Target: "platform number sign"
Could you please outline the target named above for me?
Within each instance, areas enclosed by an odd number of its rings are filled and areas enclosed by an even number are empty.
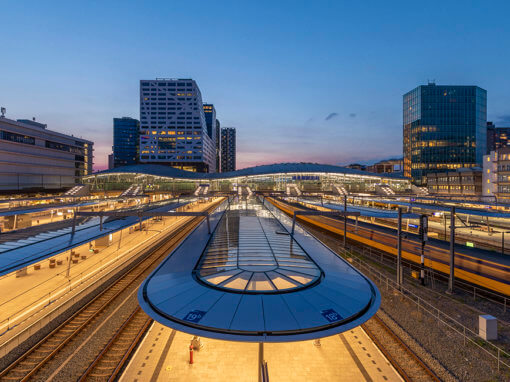
[[[194,311],[190,311],[184,318],[185,321],[193,322],[194,323],[198,323],[203,317],[206,313],[206,312],[198,310],[192,310]]]
[[[326,310],[322,310],[321,313],[325,319],[326,318],[329,322],[334,322],[342,320],[343,318],[341,315],[334,310],[332,309],[328,309]]]

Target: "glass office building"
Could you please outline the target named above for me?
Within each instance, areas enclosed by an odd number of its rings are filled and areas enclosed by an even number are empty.
[[[127,117],[115,118],[113,120],[114,127],[113,148],[113,166],[118,167],[128,165],[132,165],[138,163],[139,132],[139,121],[135,119]]]
[[[468,168],[482,165],[483,157],[486,153],[487,147],[487,91],[477,86],[447,86],[430,84],[417,87],[403,96],[403,120],[404,176],[412,178],[413,183],[420,185],[426,184],[426,175],[430,172],[446,171],[464,167]]]

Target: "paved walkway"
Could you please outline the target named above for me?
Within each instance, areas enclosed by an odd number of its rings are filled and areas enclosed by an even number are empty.
[[[224,381],[249,382],[258,381],[259,344],[224,341],[202,338],[203,348],[194,352],[194,365],[189,364],[189,345],[192,336],[155,323],[150,330],[120,379],[121,382],[187,381]],[[263,355],[268,364],[270,382],[299,381],[313,382],[336,381],[403,381],[360,327],[342,334],[321,339],[320,346],[315,346],[313,341],[294,342],[290,343],[264,344]]]

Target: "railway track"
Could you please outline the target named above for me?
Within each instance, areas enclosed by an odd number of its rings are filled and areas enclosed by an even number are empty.
[[[488,260],[479,259],[463,253],[457,253],[456,258],[456,287],[465,284],[467,289],[470,286],[476,287],[480,293],[501,304],[506,309],[510,288],[508,284],[508,271],[504,264],[500,265]],[[347,229],[348,242],[368,247],[395,257],[397,253],[396,235],[374,229],[361,226],[348,222]],[[449,254],[448,249],[428,244],[425,256],[425,266],[439,277],[449,277]],[[302,216],[297,218],[304,224],[329,233],[343,236],[343,221],[328,217],[306,217]],[[420,252],[418,243],[412,240],[403,239],[402,261],[420,265]],[[293,211],[297,209],[307,209],[307,207],[295,205],[284,201],[267,199],[286,214],[292,217]]]
[[[129,358],[143,336],[152,323],[152,319],[144,313],[139,306],[126,320],[100,353],[78,380],[79,382],[86,381],[113,381],[118,377],[125,363]]]
[[[383,322],[376,314],[362,326],[366,333],[399,373],[406,382],[411,381],[441,381],[439,377],[419,358],[417,354],[413,351],[394,333],[392,329]]]
[[[148,252],[149,254],[130,266],[121,277],[112,283],[108,288],[101,292],[85,305],[8,366],[0,372],[0,381],[27,381],[34,378],[44,369],[54,369],[60,366],[50,365],[55,356],[72,343],[77,336],[82,333],[95,322],[100,322],[106,318],[103,312],[113,304],[121,294],[129,288],[133,289],[137,288],[145,276],[202,221],[204,217],[196,217],[187,220],[174,230],[168,240],[163,240]],[[220,203],[215,203],[207,209],[210,211],[217,207]],[[82,364],[87,364],[87,360],[81,359]],[[88,362],[92,364],[93,359]]]

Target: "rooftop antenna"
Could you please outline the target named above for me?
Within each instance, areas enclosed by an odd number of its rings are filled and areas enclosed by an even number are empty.
[[[0,109],[1,117],[5,117],[6,109],[5,107],[1,107]]]
[[[428,83],[428,85],[436,85],[435,80],[435,79],[430,80],[429,78]]]

